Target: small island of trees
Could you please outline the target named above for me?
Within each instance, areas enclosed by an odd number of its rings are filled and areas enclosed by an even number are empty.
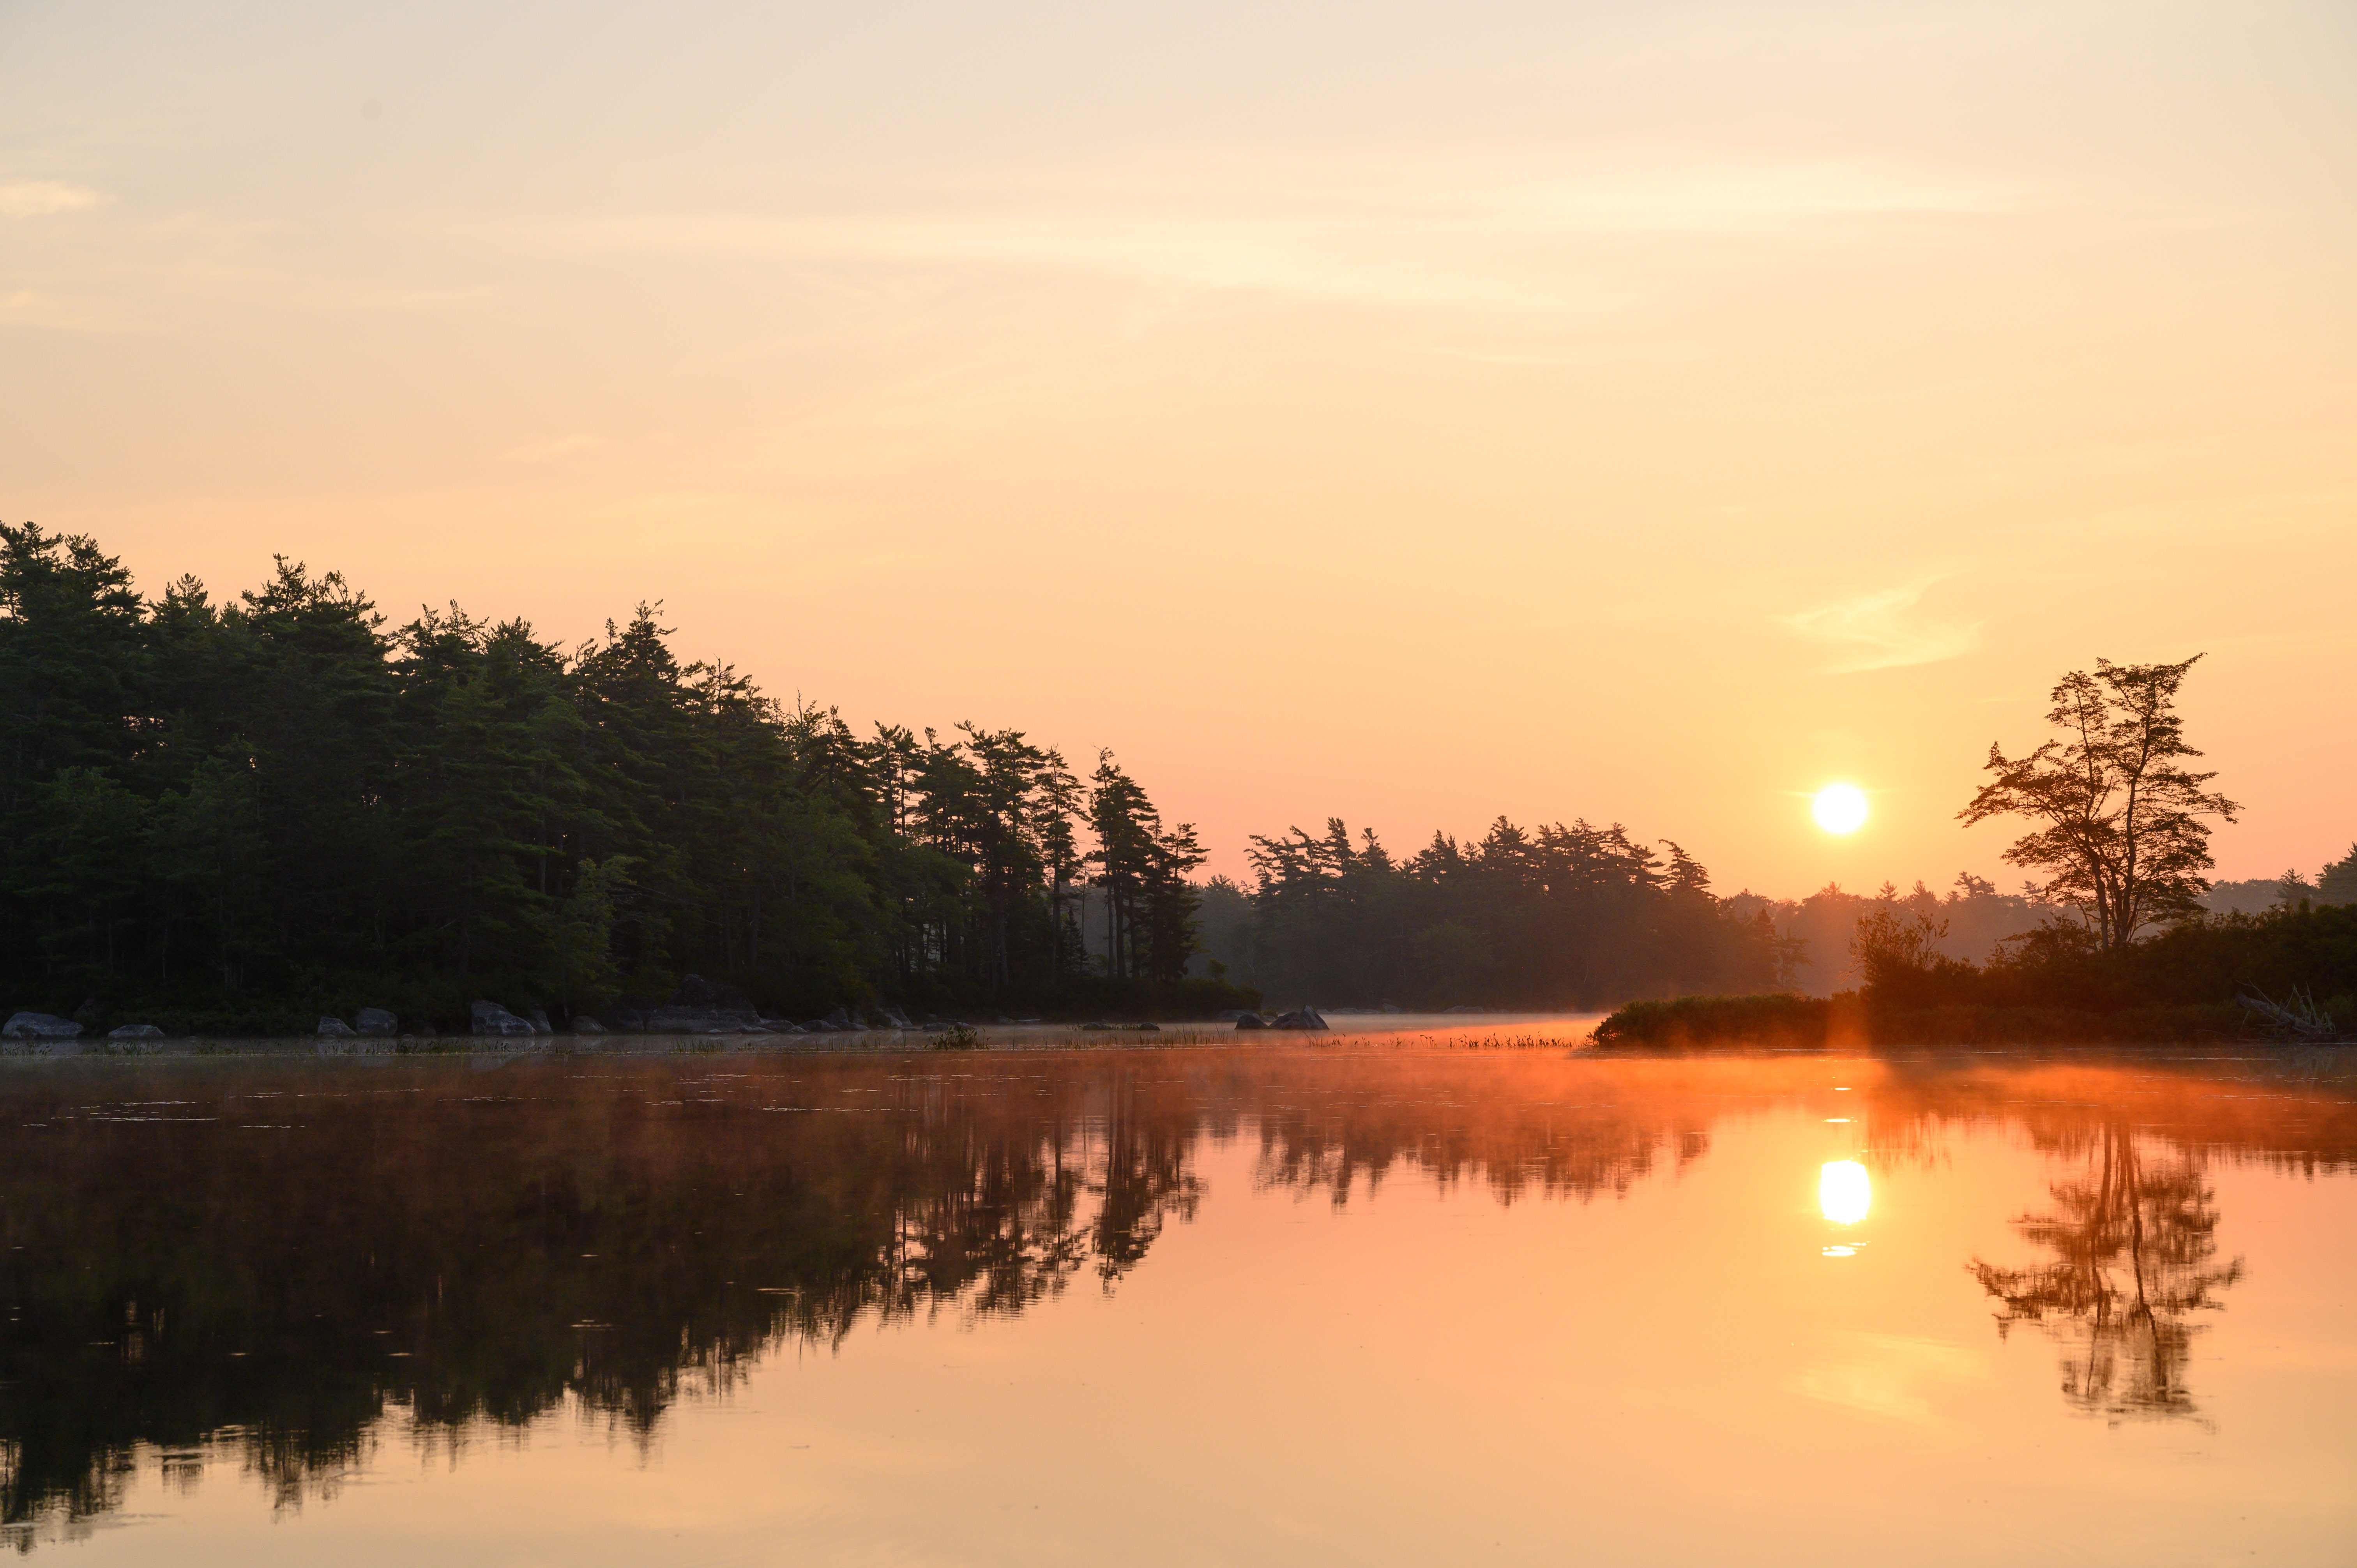
[[[2239,807],[2185,763],[2202,755],[2186,742],[2175,698],[2200,655],[2176,663],[2120,666],[2101,659],[2093,671],[2069,671],[2051,691],[2050,738],[2017,757],[1990,746],[1986,782],[1957,815],[1967,824],[2018,817],[2029,826],[2005,852],[2006,861],[2034,875],[2024,892],[2044,918],[1998,943],[1982,964],[1943,952],[1948,925],[1929,896],[1903,901],[1887,893],[1858,917],[1849,946],[1861,983],[1857,992],[1824,999],[1781,993],[1641,1003],[1616,1013],[1597,1032],[1605,1046],[1770,1039],[1807,1044],[1845,1036],[1862,1042],[2173,1038],[2253,1031],[2292,1040],[2327,1041],[2357,1019],[2357,904],[2319,906],[2304,897],[2259,916],[2207,912],[2212,822],[2233,822]],[[2357,847],[2345,865],[2326,868],[2325,884],[2357,879]]]

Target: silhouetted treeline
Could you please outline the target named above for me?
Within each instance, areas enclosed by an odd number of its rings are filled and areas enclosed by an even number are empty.
[[[2281,998],[2296,990],[2318,1001],[2345,1026],[2357,1022],[2357,906],[2301,907],[2257,915],[2222,915],[2181,923],[2110,951],[2100,949],[2083,927],[2052,922],[2002,945],[1985,963],[1974,964],[1937,951],[1935,924],[1921,914],[1894,905],[1870,914],[1859,926],[1856,942],[1864,998],[1884,1011],[1951,1007],[2077,1009],[2098,1013],[2158,1008],[2229,1008],[2245,985]]]
[[[2214,883],[2202,903],[2212,912],[2255,914],[2274,908],[2294,908],[2304,901],[2317,905],[2357,904],[2357,845],[2352,845],[2349,854],[2339,861],[2329,863],[2312,879],[2293,867],[2276,877]]]
[[[1256,885],[1249,889],[1216,878],[1203,895],[1205,952],[1220,972],[1275,997],[1339,1005],[1583,1007],[1695,991],[1770,989],[1787,983],[1798,950],[1763,918],[1745,918],[1710,892],[1706,870],[1673,842],[1661,853],[1614,827],[1557,823],[1527,830],[1500,817],[1480,840],[1466,844],[1441,833],[1413,857],[1395,859],[1369,831],[1353,838],[1340,819],[1330,819],[1322,836],[1300,831],[1251,841]]]
[[[874,1000],[942,1010],[1173,1005],[1194,945],[1198,847],[1107,755],[1086,779],[1019,732],[963,725],[950,738],[884,726],[861,738],[831,710],[781,706],[726,664],[679,661],[651,607],[568,650],[521,621],[480,621],[455,607],[394,626],[343,579],[282,560],[268,584],[221,603],[187,576],[150,601],[91,540],[0,524],[0,1005],[220,1028],[308,1026],[321,1010],[391,1004],[412,1021],[460,1025],[477,996],[565,1014],[632,992],[661,997],[689,970],[742,985],[764,1006],[802,1015]],[[1200,983],[1179,1001],[1207,1011],[1239,1000]],[[1083,886],[1094,893],[1088,943],[1080,926]]]
[[[1727,900],[1730,912],[1747,919],[1765,916],[1795,953],[1791,988],[1806,994],[1824,996],[1856,985],[1859,981],[1851,942],[1860,920],[1894,907],[1937,928],[1934,945],[1944,955],[1970,961],[1983,961],[2002,942],[2035,929],[2058,912],[2023,894],[2003,894],[1986,880],[1963,872],[1944,895],[1933,894],[1920,881],[1906,894],[1888,882],[1874,895],[1852,894],[1834,883],[1801,900],[1772,899],[1744,890]]]
[[[2099,962],[2072,934],[2076,922],[2024,894],[2004,894],[1985,879],[1961,873],[1944,897],[1917,883],[1910,893],[1887,883],[1871,897],[1832,885],[1803,900],[1771,900],[1744,891],[1726,901],[1732,914],[1754,918],[1764,912],[1782,936],[1799,943],[1792,989],[1813,996],[1864,986],[1874,990],[1862,964],[1875,931],[1894,922],[1915,933],[1922,967],[1944,959],[1984,976],[1983,993],[2010,996],[2019,1004],[2062,1005],[2065,998],[2165,997],[2169,1005],[2230,999],[2236,983],[2314,987],[2317,995],[2357,991],[2357,976],[2330,961],[2311,963],[2296,933],[2318,928],[2279,918],[2297,914],[2319,886],[2287,875],[2266,884],[2220,884],[2221,889],[2266,886],[2270,896],[2262,902],[2215,901],[2219,913],[2142,939],[2134,952]],[[2309,907],[2357,903],[2357,860],[2327,867],[2320,895]]]

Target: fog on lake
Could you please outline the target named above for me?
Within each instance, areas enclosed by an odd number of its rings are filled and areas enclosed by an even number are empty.
[[[2350,1317],[2357,1099],[2345,1079],[2218,1053],[1607,1058],[1566,1048],[1486,1050],[1405,1033],[1305,1045],[805,1055],[5,1062],[0,1079],[0,1541],[93,1561],[737,1562],[1434,1561],[1812,1562],[2345,1561],[2357,1547],[2357,1321]]]

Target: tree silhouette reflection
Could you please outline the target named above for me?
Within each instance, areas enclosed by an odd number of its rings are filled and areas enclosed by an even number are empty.
[[[2001,1305],[1996,1319],[2001,1337],[2018,1324],[2033,1324],[2054,1337],[2061,1348],[2061,1391],[2073,1408],[2109,1419],[2192,1416],[2197,1409],[2185,1380],[2191,1342],[2202,1326],[2190,1320],[2193,1314],[2223,1308],[2220,1295],[2244,1275],[2242,1259],[2215,1266],[2218,1210],[2196,1159],[2179,1153],[2149,1159],[2135,1131],[2107,1121],[2094,1133],[2083,1173],[2052,1185],[2053,1210],[2015,1221],[2023,1238],[2053,1252],[2052,1261],[2020,1269],[2002,1268],[1976,1258],[1968,1265],[1985,1290]]]
[[[1478,1186],[1498,1203],[1606,1201],[1709,1157],[1714,1128],[1816,1093],[1824,1068],[1810,1059],[1630,1058],[1319,1050],[888,1056],[523,1059],[490,1073],[443,1061],[49,1064],[0,1079],[0,1542],[25,1545],[118,1507],[135,1473],[178,1485],[230,1460],[291,1508],[329,1494],[388,1441],[448,1453],[565,1408],[644,1443],[679,1401],[727,1390],[780,1345],[833,1352],[863,1326],[1019,1314],[1086,1281],[1110,1292],[1206,1201],[1206,1152],[1232,1146],[1251,1185],[1342,1208],[1400,1174],[1439,1191]],[[1974,1266],[2012,1322],[2035,1321],[2067,1338],[2065,1388],[2090,1410],[2182,1412],[2187,1319],[2240,1276],[2212,1260],[2216,1215],[2198,1162],[2225,1155],[2341,1170],[2357,1155],[2357,1105],[2320,1087],[2259,1104],[2194,1070],[2173,1076],[2017,1067],[1891,1072],[1875,1093],[1878,1149],[1956,1122],[2011,1122],[2088,1165],[2023,1232],[2058,1260],[2029,1270]],[[2152,1155],[2136,1128],[2165,1125],[2175,1156]]]

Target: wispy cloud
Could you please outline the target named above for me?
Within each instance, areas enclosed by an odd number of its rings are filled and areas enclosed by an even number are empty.
[[[108,199],[103,194],[87,188],[62,181],[45,179],[0,180],[0,218],[21,219],[47,216],[101,206]]]
[[[106,323],[100,316],[86,307],[34,289],[19,289],[0,293],[0,324],[79,331],[105,330]]]
[[[1845,650],[1826,669],[1828,672],[1849,672],[1933,662],[1962,655],[1975,646],[1982,623],[1937,622],[1917,618],[1913,612],[1934,578],[1852,597],[1776,619],[1791,630]]]
[[[762,255],[791,259],[1085,275],[1163,289],[1259,294],[1404,306],[1589,313],[1623,306],[1647,265],[1631,261],[1626,246],[1750,239],[1783,243],[1837,242],[1853,252],[1878,234],[1914,247],[1927,227],[1950,236],[2068,208],[2072,198],[2053,187],[1963,172],[1864,161],[1725,162],[1703,157],[1535,156],[1470,147],[1452,153],[1373,157],[1204,149],[1011,175],[849,209],[812,207],[597,215],[561,222],[543,236],[575,254],[584,249]]]

